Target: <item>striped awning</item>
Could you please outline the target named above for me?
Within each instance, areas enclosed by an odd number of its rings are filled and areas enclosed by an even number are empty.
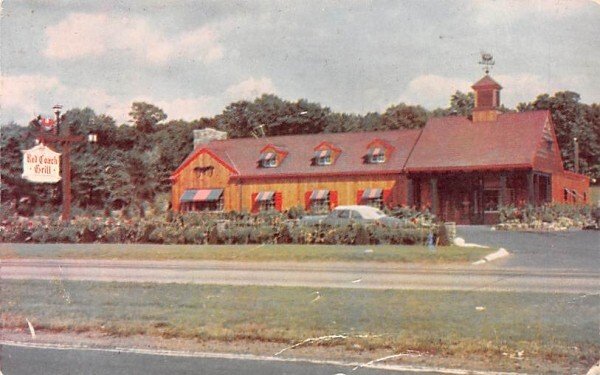
[[[322,200],[327,198],[329,194],[329,190],[313,190],[310,197],[310,200]]]
[[[267,201],[272,200],[274,196],[274,192],[272,191],[266,191],[262,192],[259,192],[256,197],[255,201],[258,202]]]
[[[274,159],[276,156],[277,155],[273,152],[265,152],[261,154],[260,157],[259,161],[262,161]]]
[[[363,200],[372,199],[376,199],[381,197],[382,195],[383,190],[381,189],[366,189],[363,193],[362,198]]]
[[[327,157],[331,155],[331,150],[327,149],[325,150],[317,150],[314,155],[315,158],[323,158]]]
[[[223,189],[191,189],[185,190],[180,199],[180,203],[195,202],[213,202],[219,200],[223,193]]]
[[[383,148],[379,147],[374,147],[369,150],[368,156],[377,156],[384,155],[385,153]]]

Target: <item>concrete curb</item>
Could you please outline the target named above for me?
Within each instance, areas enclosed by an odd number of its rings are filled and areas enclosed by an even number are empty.
[[[502,248],[501,248],[495,252],[489,254],[482,259],[471,264],[475,265],[478,265],[493,261],[510,255],[510,254],[506,249]]]

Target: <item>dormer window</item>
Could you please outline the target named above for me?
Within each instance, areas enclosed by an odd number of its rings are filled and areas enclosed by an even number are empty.
[[[385,151],[383,148],[379,147],[374,147],[369,150],[368,157],[368,162],[372,164],[377,164],[386,162],[385,161]]]
[[[323,166],[331,165],[332,163],[332,155],[331,150],[318,150],[320,151],[316,151],[314,156],[316,165]]]
[[[312,159],[312,165],[317,166],[327,166],[335,164],[337,159],[341,153],[343,151],[331,143],[329,142],[322,142],[313,149],[314,153]]]
[[[394,147],[384,140],[380,139],[375,139],[369,143],[366,148],[367,150],[366,155],[363,154],[363,159],[364,163],[371,164],[381,164],[386,162],[390,157],[394,151]]]
[[[277,157],[276,153],[272,152],[266,152],[262,153],[259,160],[261,167],[266,168],[272,168],[277,166]]]
[[[260,155],[258,161],[258,168],[272,168],[279,167],[284,161],[288,153],[285,149],[279,146],[271,144],[268,144],[260,150]]]

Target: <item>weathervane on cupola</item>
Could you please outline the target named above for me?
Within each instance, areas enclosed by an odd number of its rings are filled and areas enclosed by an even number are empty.
[[[495,63],[494,59],[492,55],[492,54],[485,52],[481,52],[481,59],[479,62],[479,64],[484,66],[484,71],[486,75],[489,75],[489,70],[490,72],[491,68]]]

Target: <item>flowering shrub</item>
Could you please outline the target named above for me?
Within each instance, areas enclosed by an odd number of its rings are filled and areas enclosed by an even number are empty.
[[[428,210],[423,211],[417,210],[413,208],[403,206],[399,206],[391,210],[386,210],[388,215],[401,219],[405,220],[406,224],[405,226],[414,228],[423,227],[428,227],[433,226],[436,219],[435,215],[431,214]]]
[[[503,230],[565,230],[572,228],[582,228],[593,225],[592,211],[591,206],[587,205],[547,204],[539,207],[529,206],[520,208],[512,206],[499,207],[499,219],[500,223],[496,225],[496,229]]]
[[[232,212],[219,214],[187,213],[182,214],[172,213],[135,219],[127,218],[78,216],[66,224],[57,218],[41,217],[25,218],[16,216],[0,218],[0,242],[69,243],[146,243],[169,244],[252,244],[275,243],[313,244],[423,244],[430,229],[421,227],[415,222],[409,222],[407,227],[399,228],[389,228],[379,225],[365,225],[355,224],[339,227],[333,227],[325,225],[309,226],[302,226],[288,215],[273,211],[254,215]],[[290,215],[296,218],[299,210]]]

